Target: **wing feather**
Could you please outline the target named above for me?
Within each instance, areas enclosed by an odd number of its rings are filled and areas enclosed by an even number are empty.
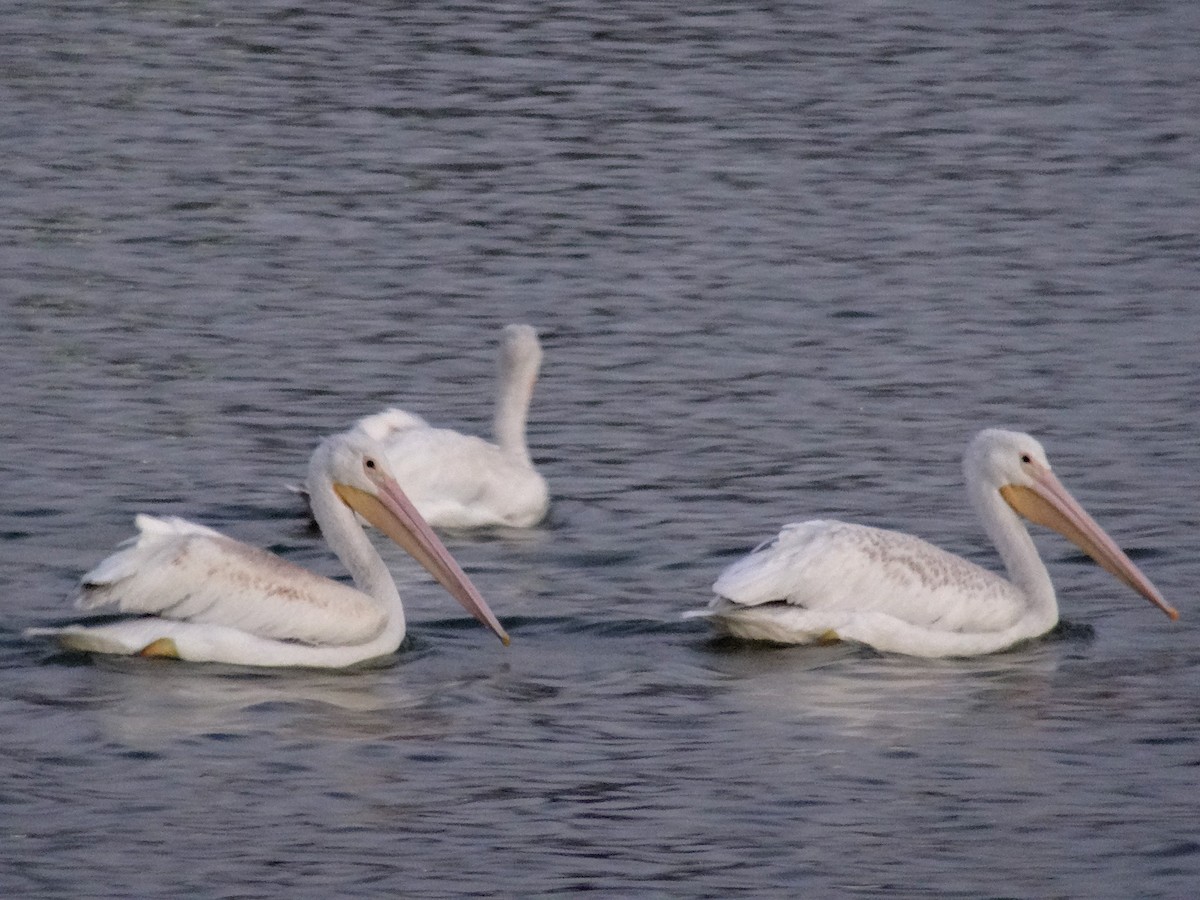
[[[472,527],[490,525],[530,525],[541,519],[549,503],[546,484],[541,475],[522,461],[513,458],[498,446],[478,437],[440,428],[413,428],[394,432],[385,444],[389,464],[397,481],[421,514],[432,524],[453,527]]]
[[[355,427],[367,434],[377,442],[386,444],[396,433],[412,429],[426,429],[430,427],[427,421],[419,415],[395,408],[388,408],[378,413],[361,418],[356,422]]]
[[[892,531],[834,521],[819,520],[786,525],[776,539],[729,566],[714,583],[714,592],[724,600],[747,607],[779,602],[812,610],[843,609],[852,613],[881,612],[913,625],[936,625],[945,630],[989,631],[1007,628],[1024,612],[1020,592],[999,576],[913,536]]]
[[[449,429],[432,427],[421,417],[399,409],[391,408],[359,420],[355,427],[385,446],[390,469],[413,504],[430,524],[443,527],[478,527],[496,525],[527,527],[543,519],[549,505],[549,490],[543,477],[524,459],[518,458],[486,440]]]
[[[359,591],[318,575],[263,550],[238,542],[213,530],[179,518],[159,518],[139,514],[136,523],[140,533],[84,575],[76,603],[81,609],[110,608],[125,612],[151,614],[182,621],[222,625],[267,638],[319,644],[356,644],[372,639],[386,626],[386,614],[371,598]]]

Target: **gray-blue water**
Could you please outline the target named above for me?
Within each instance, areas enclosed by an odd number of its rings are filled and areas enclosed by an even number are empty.
[[[0,384],[0,603],[0,892],[7,896],[146,897],[542,895],[592,889],[603,895],[1194,897],[1200,880],[1200,557],[1200,372],[1200,5],[1193,3],[417,3],[15,2],[0,22]],[[504,649],[398,552],[388,554],[410,610],[410,642],[387,665],[343,673],[271,672],[65,655],[20,636],[23,627],[65,621],[77,577],[131,533],[136,511],[186,515],[333,576],[341,574],[290,492],[317,438],[391,403],[455,427],[487,432],[497,329],[511,320],[537,324],[547,352],[530,422],[530,445],[555,499],[542,528],[446,538],[513,635]],[[717,642],[680,612],[704,604],[719,569],[789,520],[833,516],[912,531],[988,566],[997,563],[963,497],[958,459],[968,437],[983,425],[1017,426],[1042,438],[1061,478],[1182,611],[1174,624],[1050,533],[1038,533],[1069,625],[1060,635],[989,659],[931,662],[836,647],[776,649]]]

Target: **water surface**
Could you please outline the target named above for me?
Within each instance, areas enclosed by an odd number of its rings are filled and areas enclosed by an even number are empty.
[[[1200,14],[1193,3],[1032,3],[973,10],[935,4],[529,4],[322,4],[320,9],[199,3],[18,3],[6,14],[0,212],[0,373],[4,374],[0,590],[9,616],[0,640],[0,890],[11,896],[524,896],[592,889],[607,895],[1190,897],[1200,881],[1197,556],[1200,113],[1195,81]],[[136,511],[185,515],[331,575],[341,575],[290,492],[317,438],[389,403],[466,430],[487,432],[496,335],[512,320],[538,325],[547,355],[530,422],[530,445],[555,499],[539,529],[446,537],[514,637],[503,649],[398,553],[388,553],[410,612],[410,641],[386,664],[344,673],[281,672],[70,656],[19,636],[23,627],[65,620],[77,577],[129,534]],[[1062,479],[1182,611],[1174,625],[1054,536],[1038,534],[1069,624],[1059,635],[985,660],[929,662],[836,647],[778,649],[719,642],[680,612],[704,604],[719,569],[791,519],[831,516],[910,530],[987,566],[997,563],[964,501],[958,458],[971,433],[987,425],[1017,426],[1041,437]]]

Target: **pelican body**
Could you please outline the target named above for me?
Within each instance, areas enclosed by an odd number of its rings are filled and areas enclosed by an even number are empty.
[[[972,656],[995,652],[1048,632],[1058,622],[1058,607],[1051,579],[1020,516],[1061,532],[1104,568],[1174,619],[1179,616],[1147,578],[1069,494],[1054,475],[1041,444],[1025,433],[988,429],[975,436],[964,457],[964,473],[970,497],[1007,570],[1007,579],[908,534],[836,521],[810,521],[785,525],[780,534],[724,570],[714,585],[715,600],[700,614],[734,637],[783,643],[809,643],[842,640],[858,642],[879,650],[925,657]]]
[[[310,460],[306,487],[324,538],[352,575],[354,587],[320,576],[279,557],[183,519],[137,516],[138,535],[84,576],[76,605],[85,609],[106,609],[139,616],[104,624],[30,630],[27,634],[51,635],[67,648],[99,653],[172,657],[192,661],[264,666],[343,667],[393,653],[402,643],[407,625],[399,593],[385,563],[360,525],[356,514],[375,526],[409,553],[470,612],[507,644],[509,639],[482,597],[388,472],[383,449],[363,433],[352,431],[323,440]]]
[[[535,330],[529,325],[507,325],[503,332],[498,368],[498,394],[494,418],[495,443],[447,429],[431,427],[421,416],[393,408],[362,419],[355,426],[382,444],[396,478],[420,514],[433,526],[456,528],[496,526],[530,527],[544,519],[550,500],[545,480],[534,468],[526,442],[526,421],[543,354]]]

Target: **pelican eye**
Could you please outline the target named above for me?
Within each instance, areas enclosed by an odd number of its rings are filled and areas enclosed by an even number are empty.
[[[364,467],[368,469],[373,470],[377,468],[375,460],[371,458],[367,458],[364,462]]]
[[[1032,464],[1032,459],[1030,454],[1026,453],[1021,455],[1020,460],[1023,464]]]

